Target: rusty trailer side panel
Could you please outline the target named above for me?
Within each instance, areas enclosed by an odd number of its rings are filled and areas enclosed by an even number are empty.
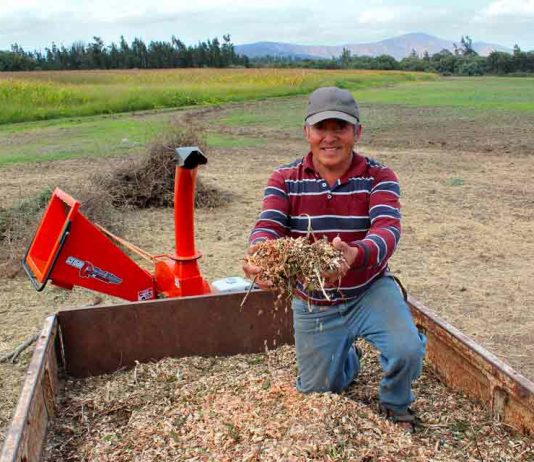
[[[176,357],[194,355],[210,356],[261,352],[283,344],[293,344],[292,309],[273,309],[273,294],[261,291],[255,291],[250,294],[244,307],[239,308],[245,293],[221,294],[169,299],[99,307],[83,308],[60,311],[58,315],[64,348],[67,372],[70,376],[81,377],[110,373],[122,368],[132,367],[136,361],[145,362],[158,360],[168,356]]]
[[[427,360],[442,382],[454,390],[462,392],[480,402],[488,408],[496,419],[503,421],[523,433],[534,435],[534,383],[529,380],[455,328],[438,317],[430,310],[410,296],[409,303],[417,325],[426,333],[428,342],[427,347]]]
[[[43,443],[46,435],[46,429],[49,418],[54,415],[58,390],[58,372],[55,343],[57,335],[57,316],[51,316],[45,319],[44,327],[37,341],[15,413],[13,417],[5,439],[2,454],[0,458],[0,462],[31,462],[40,460]]]

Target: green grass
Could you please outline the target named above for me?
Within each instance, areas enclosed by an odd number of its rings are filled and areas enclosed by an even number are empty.
[[[207,138],[207,143],[210,147],[223,148],[240,148],[255,147],[262,146],[266,144],[266,140],[259,138],[255,138],[251,137],[223,135],[215,133],[208,133]]]
[[[339,71],[318,76],[343,80],[335,83],[350,87],[361,105],[362,119],[366,130],[389,132],[403,123],[425,124],[465,120],[471,122],[497,127],[505,121],[533,119],[534,115],[534,78],[451,78],[427,81],[410,81],[393,85],[393,81],[398,81],[398,74],[361,73],[368,85],[383,84],[387,86],[378,89],[368,88],[352,89],[363,83],[349,73]],[[0,125],[0,165],[81,157],[109,156],[142,152],[147,144],[159,131],[168,128],[169,112],[160,110],[152,113],[113,115],[68,118]],[[261,126],[294,133],[300,132],[306,105],[306,96],[278,99],[267,99],[251,106],[226,107],[216,122],[229,126]],[[210,130],[207,141],[211,147],[236,148],[260,146],[266,142],[263,138],[245,137]],[[87,73],[93,79],[118,78],[111,73]],[[56,78],[80,79],[82,74],[57,73]],[[402,80],[420,78],[416,74],[402,74]],[[208,72],[207,76],[220,79],[222,74]],[[262,75],[267,81],[275,75],[266,73]],[[235,84],[236,74],[226,76]],[[77,84],[91,84],[96,82],[77,81]],[[287,80],[291,74],[284,74],[280,78]],[[400,121],[406,113],[410,119]],[[252,80],[257,84],[258,74]],[[408,114],[404,108],[411,108]]]
[[[262,104],[257,106],[258,110],[253,112],[247,109],[239,108],[231,109],[218,119],[223,125],[234,126],[265,126],[282,129],[289,127],[299,127],[303,124],[303,120],[306,104],[306,98],[293,98],[283,101],[277,101],[276,104]]]
[[[145,150],[145,146],[159,133],[169,127],[167,113],[146,114],[142,117],[133,115],[105,116],[13,124],[0,126],[0,166],[9,164],[42,161],[51,161],[72,158],[88,158],[131,154]],[[210,147],[227,148],[241,148],[263,146],[266,141],[261,138],[247,137],[214,133],[208,133],[206,142]]]
[[[450,78],[434,81],[411,83],[402,83],[386,90],[366,88],[356,93],[359,101],[367,103],[396,104],[412,106],[439,107],[453,107],[487,111],[491,110],[506,111],[534,112],[534,78],[474,77],[468,78]]]
[[[379,109],[376,108],[383,105],[428,108],[435,109],[432,113],[426,112],[424,116],[436,119],[464,119],[484,121],[496,111],[500,113],[509,112],[516,114],[527,113],[534,114],[534,78],[516,78],[482,77],[480,78],[450,78],[433,81],[423,81],[400,83],[394,86],[379,88],[368,88],[352,91],[360,105],[363,123],[366,127],[374,129],[386,129],[398,123],[399,111]],[[220,124],[231,126],[265,126],[278,129],[301,129],[307,100],[303,98],[293,98],[273,104],[265,104],[260,111],[253,112],[245,108],[228,109],[218,120]]]
[[[16,163],[40,161],[49,161],[70,158],[109,156],[137,152],[160,131],[169,124],[167,120],[160,115],[141,117],[94,117],[83,119],[75,119],[50,122],[29,123],[0,126],[0,165],[6,165]]]
[[[279,96],[289,96],[309,93],[312,89],[325,85],[336,85],[353,90],[379,86],[387,86],[407,81],[434,80],[438,76],[421,73],[376,71],[336,71],[289,69],[173,69],[169,70],[123,71],[74,71],[0,73],[0,124],[80,116],[85,116],[198,105],[220,104],[232,101],[244,101]]]

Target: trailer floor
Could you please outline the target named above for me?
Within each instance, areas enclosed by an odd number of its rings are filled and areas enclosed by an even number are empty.
[[[343,394],[299,394],[294,387],[295,359],[293,347],[285,346],[266,354],[242,355],[226,358],[199,358],[166,359],[157,363],[139,365],[133,370],[66,383],[58,414],[52,422],[44,461],[164,461],[187,460],[210,461],[312,461],[468,461],[472,460],[511,461],[534,461],[534,439],[513,435],[505,425],[494,422],[486,411],[461,395],[450,393],[427,369],[416,386],[417,401],[414,407],[423,422],[414,436],[379,417],[376,396],[381,371],[376,353],[366,343],[361,343],[364,353],[361,373],[356,382]]]

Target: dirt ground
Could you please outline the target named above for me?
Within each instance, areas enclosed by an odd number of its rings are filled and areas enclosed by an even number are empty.
[[[534,379],[534,270],[534,193],[532,189],[534,174],[534,138],[527,128],[532,121],[522,119],[501,127],[497,137],[490,128],[464,120],[449,120],[447,124],[419,124],[424,118],[419,109],[396,108],[404,123],[366,131],[358,151],[391,166],[399,176],[403,193],[403,238],[391,265],[412,295],[530,379]],[[199,173],[205,181],[233,194],[233,200],[222,208],[196,211],[196,242],[204,256],[200,264],[207,280],[241,274],[241,258],[245,251],[248,234],[259,212],[264,185],[271,169],[305,154],[306,146],[298,127],[284,131],[258,126],[234,128],[220,125],[218,121],[227,107],[195,112],[195,118],[205,123],[214,134],[220,132],[266,139],[264,147],[212,149],[207,152],[210,161]],[[96,295],[78,288],[70,292],[51,287],[37,294],[24,276],[0,279],[0,354],[10,350],[41,328],[44,317],[64,307],[91,303]],[[110,159],[70,160],[1,168],[0,173],[0,196],[8,203],[56,185],[76,196],[76,187],[92,172],[108,168]],[[170,252],[173,244],[173,217],[170,209],[134,211],[123,217],[126,223],[125,238],[152,253]],[[0,443],[16,403],[31,351],[25,351],[19,364],[0,364]],[[372,106],[361,109],[378,118],[385,107]],[[268,101],[243,105],[246,110],[259,110],[260,106],[279,103]]]

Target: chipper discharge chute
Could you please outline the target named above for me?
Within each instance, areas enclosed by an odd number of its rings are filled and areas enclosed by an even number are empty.
[[[175,254],[152,255],[114,235],[100,226],[89,221],[79,210],[80,203],[58,188],[54,191],[31,244],[22,262],[24,268],[36,290],[42,291],[49,280],[55,285],[68,289],[78,286],[132,301],[148,300],[158,298],[208,294],[213,291],[199,272],[198,261],[201,255],[195,248],[194,231],[194,197],[197,166],[207,163],[207,159],[198,147],[183,147],[176,149],[176,168],[174,192]],[[155,270],[153,274],[142,268],[119,247],[118,243],[150,262]]]

